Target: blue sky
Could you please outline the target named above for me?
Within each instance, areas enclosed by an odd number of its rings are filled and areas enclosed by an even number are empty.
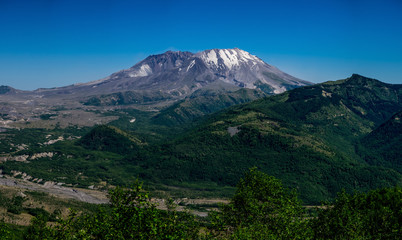
[[[81,0],[0,0],[0,85],[8,85],[19,89],[30,90],[43,87],[58,87],[80,82],[87,82],[105,77],[116,71],[130,67],[149,55],[162,53],[168,50],[190,51],[194,52],[215,48],[232,48],[237,47],[256,55],[265,61],[296,77],[313,82],[320,82],[345,78],[353,73],[357,73],[391,83],[402,83],[402,0],[337,0],[261,1],[253,0],[241,1],[231,0],[176,1]]]

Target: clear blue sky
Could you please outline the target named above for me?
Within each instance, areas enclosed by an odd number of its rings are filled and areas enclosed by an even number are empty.
[[[285,0],[275,1],[195,0],[176,1],[162,0],[153,1],[103,0],[0,0],[0,85],[8,85],[19,89],[30,90],[42,87],[54,87],[95,80],[105,77],[116,71],[130,67],[150,54],[162,53],[168,50],[197,51],[215,48],[232,48],[237,47],[256,55],[265,61],[296,77],[314,82],[320,82],[345,78],[353,73],[357,73],[391,83],[402,83],[402,0],[303,0],[295,1]]]

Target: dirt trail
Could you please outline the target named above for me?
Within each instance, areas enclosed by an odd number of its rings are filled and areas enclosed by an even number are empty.
[[[105,192],[75,188],[71,188],[60,186],[50,183],[46,183],[43,185],[22,180],[13,178],[6,177],[8,178],[0,178],[0,185],[26,189],[30,190],[35,191],[45,192],[51,194],[64,198],[68,198],[73,199],[80,201],[97,204],[108,203],[107,195]]]
[[[96,204],[103,204],[108,202],[107,193],[105,192],[94,190],[78,188],[72,188],[60,186],[50,182],[46,182],[44,185],[40,184],[34,183],[20,179],[16,179],[11,177],[4,177],[0,179],[0,185],[5,186],[16,188],[25,189],[33,191],[38,191],[47,193],[61,198],[68,199],[73,199],[79,201],[91,203]],[[179,211],[188,211],[193,214],[198,216],[205,217],[208,215],[209,210],[200,211],[192,209],[188,209],[186,206],[182,206],[178,205],[179,203],[198,205],[210,204],[227,203],[227,200],[219,199],[194,199],[182,198],[174,200],[177,205],[176,210]],[[155,199],[155,198],[151,201],[157,204],[157,208],[165,210],[167,209],[166,207],[165,200],[161,199]]]

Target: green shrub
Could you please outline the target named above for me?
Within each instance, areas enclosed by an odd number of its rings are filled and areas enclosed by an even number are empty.
[[[229,231],[231,238],[238,239],[308,239],[312,237],[311,232],[307,225],[308,221],[304,220],[304,212],[296,193],[284,188],[280,180],[256,170],[256,168],[252,168],[239,183],[235,194],[228,205],[223,206],[222,213],[217,219],[216,223],[220,224],[221,230]]]
[[[15,214],[21,214],[23,210],[23,209],[22,205],[25,200],[23,197],[19,196],[15,196],[9,203],[9,205],[7,209],[8,212]]]
[[[333,204],[326,209],[319,211],[318,218],[312,221],[316,239],[400,239],[402,232],[402,187],[395,187],[393,188],[387,188],[371,191],[367,193],[357,193],[353,195],[348,194],[343,191],[339,193]]]

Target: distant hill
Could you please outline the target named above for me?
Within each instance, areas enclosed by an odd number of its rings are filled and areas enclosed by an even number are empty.
[[[109,126],[104,125],[100,125],[95,127],[88,133],[81,138],[77,143],[79,145],[91,150],[106,151],[121,154],[129,153],[135,149],[141,144],[140,140],[129,135],[117,128]]]
[[[402,94],[402,85],[392,85],[358,75],[353,75],[348,79],[295,89],[276,96],[268,97],[245,104],[232,107],[227,110],[212,116],[207,122],[172,141],[161,145],[158,151],[154,150],[146,156],[131,160],[146,172],[145,176],[162,179],[175,179],[179,181],[212,181],[221,184],[235,184],[244,171],[255,165],[263,171],[281,179],[288,185],[297,188],[304,200],[311,203],[330,198],[343,188],[350,191],[354,189],[363,190],[402,183],[401,173],[392,165],[374,164],[364,160],[355,149],[359,145],[359,141],[402,108],[401,98]]]
[[[1,85],[0,88],[0,95],[3,94],[11,93],[15,93],[17,91],[13,88],[8,86]]]

